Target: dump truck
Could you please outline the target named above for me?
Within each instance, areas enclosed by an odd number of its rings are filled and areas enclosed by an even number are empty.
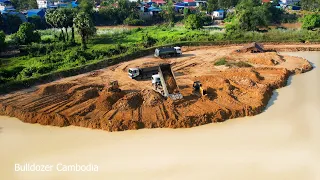
[[[155,51],[154,56],[157,57],[163,58],[168,57],[178,56],[182,54],[181,47],[165,47],[161,48],[157,48]]]
[[[158,74],[152,76],[152,81],[153,89],[158,92],[165,97],[168,97],[174,100],[182,99],[183,97],[179,90],[179,87],[177,86],[175,77],[172,71],[171,66],[170,64],[161,64],[159,65]]]
[[[133,79],[148,79],[152,77],[152,75],[158,74],[158,66],[153,66],[155,67],[138,68],[129,68],[128,72],[128,76]]]

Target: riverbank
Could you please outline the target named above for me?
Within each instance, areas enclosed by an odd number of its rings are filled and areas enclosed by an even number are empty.
[[[160,59],[149,56],[123,63],[98,71],[64,79],[31,89],[10,94],[0,97],[0,114],[14,116],[25,122],[45,125],[66,126],[72,125],[112,131],[117,131],[146,128],[160,128],[164,127],[175,128],[193,127],[214,122],[221,122],[228,119],[259,114],[264,110],[272,94],[273,90],[285,86],[288,78],[292,74],[307,72],[313,68],[307,60],[302,58],[280,55],[274,52],[260,53],[256,54],[235,52],[242,46],[231,46],[227,47],[200,47],[184,49],[185,54],[180,58]],[[177,83],[184,97],[181,101],[173,102],[164,98],[152,90],[151,82],[131,80],[127,76],[127,70],[131,67],[140,67],[156,65],[160,63],[171,63],[177,78]],[[197,80],[201,81],[203,85],[208,91],[208,95],[200,98],[192,93],[192,83]],[[105,84],[113,80],[118,80],[123,93],[106,92],[103,88]],[[224,59],[233,64],[239,62],[246,63],[252,67],[215,66],[215,62]],[[281,48],[299,48],[296,46],[288,45]],[[311,49],[319,45],[310,45]]]
[[[187,129],[144,129],[137,131],[130,131],[110,133],[103,131],[70,126],[62,128],[23,123],[15,118],[0,117],[0,142],[1,146],[0,151],[1,156],[0,167],[2,171],[0,178],[14,180],[75,179],[79,180],[98,179],[147,180],[151,179],[160,180],[165,179],[174,180],[178,179],[193,180],[197,178],[227,180],[233,179],[242,180],[254,179],[269,180],[281,180],[285,179],[296,180],[320,180],[319,168],[320,150],[319,138],[320,116],[318,109],[320,109],[320,86],[318,79],[320,75],[320,56],[319,52],[295,52],[284,55],[300,56],[309,60],[316,67],[311,72],[290,77],[287,86],[275,91],[265,111],[257,116],[241,118],[227,121],[223,123],[214,123]],[[99,172],[82,173],[76,172],[13,172],[14,163],[22,163],[55,164],[59,163],[68,164],[78,163],[83,164],[91,163],[99,165]]]

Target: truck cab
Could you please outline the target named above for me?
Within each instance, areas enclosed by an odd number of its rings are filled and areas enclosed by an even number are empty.
[[[157,84],[161,84],[161,82],[159,74],[155,74],[157,75],[153,75],[151,79],[152,81],[153,86],[154,85]]]
[[[181,55],[182,53],[181,47],[174,47],[174,49],[175,49],[177,54]]]
[[[140,74],[140,70],[137,68],[129,68],[128,72],[128,76],[133,79],[139,76]]]

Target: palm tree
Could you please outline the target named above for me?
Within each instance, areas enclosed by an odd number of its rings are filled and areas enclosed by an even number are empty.
[[[86,43],[89,37],[95,34],[96,30],[96,29],[90,16],[90,15],[84,12],[81,12],[77,14],[74,19],[74,24],[77,29],[78,32],[81,37],[81,41],[82,47],[84,49],[88,48],[86,46]]]
[[[65,36],[63,30],[66,17],[67,16],[63,14],[61,10],[57,9],[58,10],[49,10],[47,11],[45,16],[46,20],[46,22],[54,28],[60,28],[61,30],[61,34],[64,41],[65,41]]]

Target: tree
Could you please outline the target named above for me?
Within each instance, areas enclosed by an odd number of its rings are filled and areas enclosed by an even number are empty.
[[[94,1],[92,0],[80,0],[79,6],[81,11],[91,14],[93,14]]]
[[[19,29],[17,33],[14,35],[17,37],[20,44],[29,44],[33,42],[39,42],[41,39],[40,34],[36,31],[35,30],[35,25],[28,22],[21,24]]]
[[[75,10],[68,8],[58,8],[60,9],[52,10],[48,10],[46,14],[46,20],[48,24],[55,28],[57,28],[61,29],[61,33],[63,40],[64,41],[69,40],[68,29],[69,28],[71,28],[72,32],[72,36],[71,41],[74,42],[74,31],[73,20],[75,16]],[[64,31],[65,29],[65,33]]]
[[[44,29],[46,28],[46,24],[43,19],[38,16],[30,16],[32,17],[28,17],[28,22],[29,22],[35,25],[35,29]]]
[[[218,9],[218,0],[208,0],[207,3],[207,12],[210,14],[212,14],[213,11]]]
[[[301,3],[302,9],[312,11],[316,11],[318,10],[319,12],[320,8],[320,0],[301,0]]]
[[[0,29],[3,29],[4,25],[4,20],[2,15],[0,11]]]
[[[311,30],[315,28],[320,27],[320,14],[313,13],[315,14],[309,14],[304,16],[303,21],[302,28],[306,29]]]
[[[168,0],[167,4],[164,6],[163,7],[163,17],[167,23],[171,26],[175,25],[174,24],[175,17],[175,13],[173,4],[172,0]]]
[[[186,20],[184,26],[185,24],[185,28],[194,30],[195,29],[199,29],[203,27],[203,25],[201,17],[197,14],[192,14],[188,16]]]
[[[4,49],[5,45],[5,33],[2,31],[0,31],[0,52]]]
[[[6,31],[8,34],[17,32],[21,23],[22,23],[22,21],[20,17],[16,15],[11,15],[9,14],[5,16],[7,17],[6,21],[6,25],[7,29],[6,27],[7,30]]]
[[[35,0],[11,0],[12,3],[17,10],[23,10],[32,9],[36,9],[38,8],[37,1]]]
[[[91,18],[88,13],[83,12],[81,12],[77,14],[74,19],[74,24],[77,29],[78,32],[81,37],[81,41],[82,47],[84,49],[88,48],[86,46],[86,43],[89,37],[95,34],[96,30],[96,29],[94,26],[93,22]]]
[[[190,15],[191,12],[189,8],[184,8],[183,13],[183,14],[186,19],[188,15]]]
[[[258,0],[242,0],[236,7],[236,13],[234,17],[237,20],[232,20],[232,23],[237,23],[236,25],[230,27],[233,27],[228,29],[230,30],[235,28],[239,28],[240,30],[249,31],[254,31],[258,29],[258,27],[263,27],[267,26],[272,16],[270,13],[267,5],[261,5],[260,1]]]
[[[226,9],[232,7],[233,3],[232,4],[232,0],[218,0],[219,9],[220,8]]]

